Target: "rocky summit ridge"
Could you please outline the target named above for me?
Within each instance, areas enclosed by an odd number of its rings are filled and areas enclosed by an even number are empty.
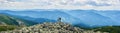
[[[0,32],[1,33],[106,33],[108,32],[103,32],[97,31],[99,32],[95,32],[92,30],[85,30],[78,27],[75,27],[69,24],[61,22],[52,23],[48,22],[46,22],[42,24],[39,24],[27,27],[23,27],[22,29],[17,29],[10,31],[4,31]]]

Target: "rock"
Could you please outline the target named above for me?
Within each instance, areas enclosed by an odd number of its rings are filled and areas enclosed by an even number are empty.
[[[104,33],[99,31],[97,32],[96,32],[89,30],[85,30],[77,27],[73,27],[72,25],[65,23],[60,22],[54,23],[50,23],[46,22],[48,23],[38,24],[33,26],[27,27],[25,27],[19,30],[8,31],[0,32],[1,33]]]

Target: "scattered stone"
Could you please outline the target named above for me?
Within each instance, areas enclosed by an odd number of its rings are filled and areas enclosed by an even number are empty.
[[[19,30],[8,31],[4,31],[0,32],[1,33],[108,33],[106,32],[99,32],[101,31],[95,32],[91,30],[85,30],[77,27],[73,27],[72,25],[65,23],[60,22],[54,23],[50,23],[46,22],[46,23],[34,25],[35,26],[25,27]]]

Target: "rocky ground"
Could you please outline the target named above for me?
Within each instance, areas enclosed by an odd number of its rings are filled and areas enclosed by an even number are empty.
[[[34,25],[35,26],[25,27],[21,29],[17,29],[12,31],[4,31],[0,32],[1,33],[106,33],[108,32],[103,32],[97,31],[99,32],[95,32],[92,30],[85,30],[77,27],[73,27],[72,25],[65,23],[60,22],[54,23],[50,23],[46,22],[46,23]]]

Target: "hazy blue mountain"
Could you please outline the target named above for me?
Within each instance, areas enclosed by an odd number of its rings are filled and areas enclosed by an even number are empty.
[[[45,11],[42,10],[42,11],[9,11],[9,12],[5,12],[7,13],[14,16],[20,17],[19,16],[23,16],[21,18],[25,18],[25,19],[28,19],[33,21],[33,20],[36,21],[37,20],[40,20],[36,22],[40,22],[44,20],[47,20],[50,21],[50,20],[55,20],[56,21],[60,16],[63,20],[61,21],[68,22],[72,24],[76,24],[76,21],[77,23],[81,23],[80,19],[74,17],[64,12],[61,12],[60,10],[52,10],[52,11],[50,11],[48,10],[48,11],[45,10]],[[29,18],[29,17],[31,17]],[[27,17],[26,16],[27,16]],[[30,18],[31,18],[31,19]],[[46,21],[45,21],[46,22]]]
[[[49,22],[57,21],[57,20],[60,16],[62,19],[62,21],[72,24],[77,25],[90,27],[103,26],[119,25],[120,25],[120,21],[119,23],[120,17],[119,19],[120,13],[119,14],[120,11],[115,10],[113,11],[109,10],[105,11],[89,10],[29,10],[15,11],[6,10],[2,10],[0,13],[6,14],[6,13],[11,15],[14,16],[28,20],[34,21],[37,22],[44,22],[49,21],[47,22],[51,21]]]
[[[115,12],[114,13],[113,12],[109,11],[104,12],[102,11],[90,10],[74,10],[70,11],[67,11],[65,12],[75,17],[80,19],[85,23],[91,26],[104,26],[108,25],[106,26],[110,25],[108,26],[115,25],[120,25],[119,22],[120,24],[120,22],[116,21],[112,19],[114,17],[107,17],[112,15],[108,15],[104,16],[106,14],[101,14],[104,13],[111,12],[111,14],[112,12],[115,16],[119,16],[116,14],[114,14],[116,12],[118,13],[119,12],[120,12],[120,11],[113,11]],[[119,18],[115,18],[116,20],[120,20]]]
[[[120,15],[120,11],[118,10],[114,11],[96,11],[94,12],[104,16],[108,17],[115,21],[120,23],[120,17],[119,19]]]
[[[26,19],[24,20],[28,20],[33,21],[38,23],[49,22],[56,22],[56,20],[53,20],[45,18],[34,18],[27,16],[17,16],[15,17]]]

